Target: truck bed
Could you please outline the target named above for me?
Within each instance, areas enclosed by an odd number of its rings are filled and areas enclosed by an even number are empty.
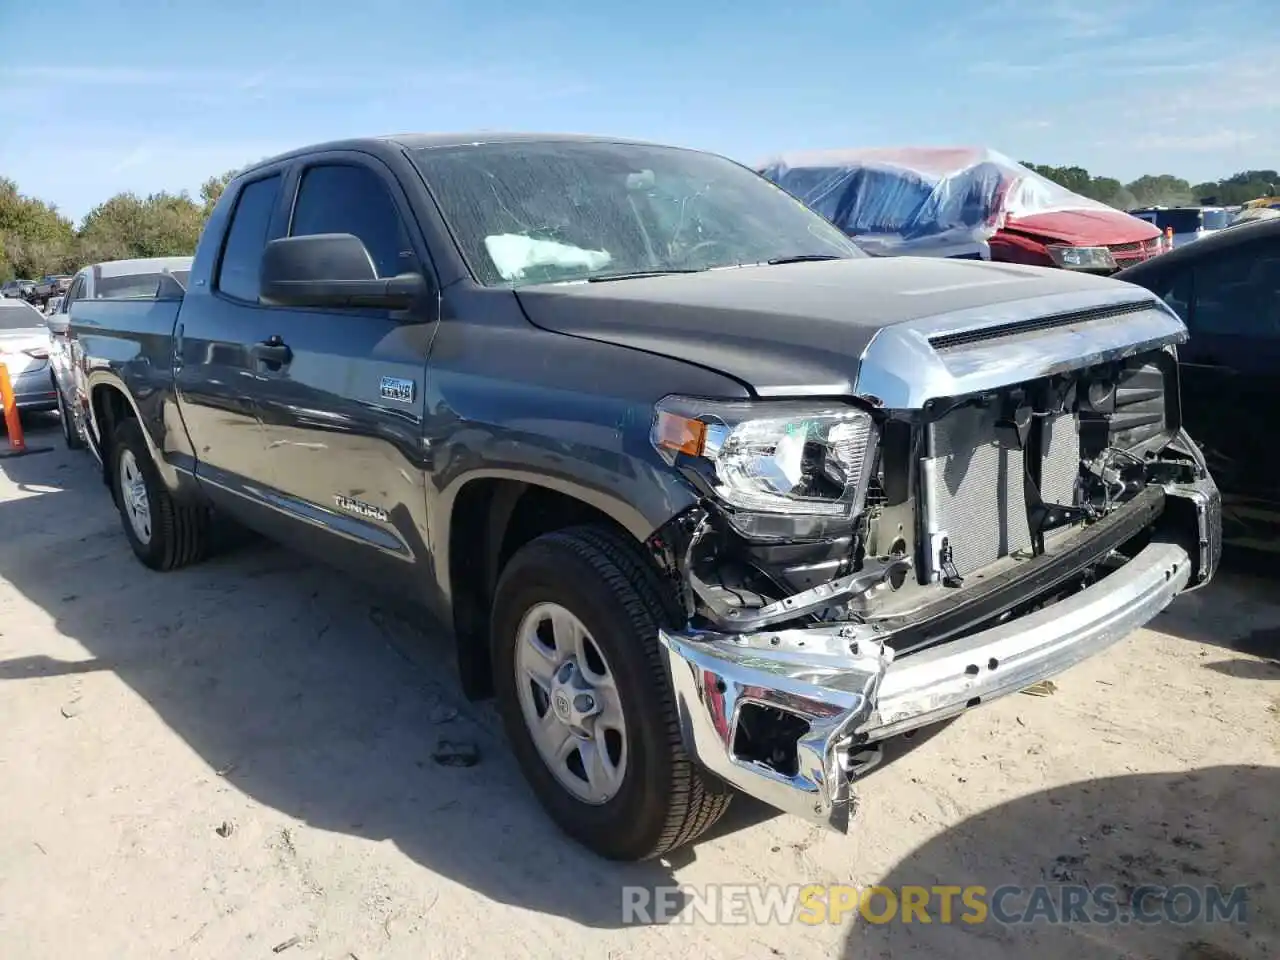
[[[154,437],[164,436],[164,407],[173,394],[174,331],[182,303],[181,298],[158,300],[86,300],[74,302],[70,308],[68,333],[75,373],[75,389],[91,394],[94,383],[112,380],[122,382],[138,407],[138,413]]]

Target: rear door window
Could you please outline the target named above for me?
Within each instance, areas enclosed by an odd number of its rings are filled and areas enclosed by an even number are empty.
[[[281,174],[275,174],[243,185],[237,199],[225,241],[216,284],[218,291],[243,301],[258,302],[261,260],[272,218],[277,206],[281,187]]]

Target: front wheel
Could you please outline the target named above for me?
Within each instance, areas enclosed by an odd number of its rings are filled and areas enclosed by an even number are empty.
[[[184,505],[177,502],[166,488],[154,464],[140,425],[135,419],[125,419],[115,430],[110,449],[112,489],[123,523],[125,533],[136,557],[153,570],[165,571],[188,565],[203,558],[208,549],[208,511],[201,505]]]
[[[728,786],[697,768],[683,749],[676,710],[657,635],[658,624],[665,619],[660,583],[644,558],[630,542],[604,528],[581,527],[542,536],[519,550],[504,569],[496,592],[493,621],[493,668],[498,704],[513,751],[541,804],[562,830],[603,857],[618,860],[647,860],[691,841],[720,819],[732,796]]]

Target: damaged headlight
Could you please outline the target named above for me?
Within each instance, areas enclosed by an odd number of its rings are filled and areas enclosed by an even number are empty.
[[[850,406],[789,402],[720,402],[670,396],[657,404],[651,442],[668,463],[676,464],[683,455],[702,468],[701,476],[715,497],[739,515],[734,522],[747,535],[803,535],[804,531],[771,522],[770,516],[848,521],[861,510],[874,464],[879,429],[869,412]],[[807,524],[807,531],[816,535],[821,524]]]
[[[1066,269],[1095,270],[1114,270],[1117,265],[1110,250],[1104,246],[1079,246],[1050,244],[1045,248],[1056,266]]]

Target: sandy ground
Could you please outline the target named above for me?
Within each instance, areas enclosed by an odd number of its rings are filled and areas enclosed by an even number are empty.
[[[358,585],[275,547],[250,544],[178,574],[155,575],[134,562],[107,494],[87,456],[63,452],[55,423],[32,439],[55,450],[0,465],[0,952],[21,958],[230,958],[627,957],[1072,958],[1275,958],[1280,950],[1280,578],[1239,565],[1207,591],[1185,597],[1146,631],[1061,677],[1053,696],[1012,696],[943,727],[861,783],[862,808],[850,836],[830,834],[741,800],[715,834],[673,862],[624,867],[600,861],[561,838],[536,807],[507,755],[493,710],[460,699],[447,643],[428,626],[394,611]],[[622,887],[758,883],[1030,884],[1059,882],[1249,886],[1245,925],[954,925],[622,923]],[[431,758],[440,737],[476,744],[482,760],[474,767],[440,767]]]

